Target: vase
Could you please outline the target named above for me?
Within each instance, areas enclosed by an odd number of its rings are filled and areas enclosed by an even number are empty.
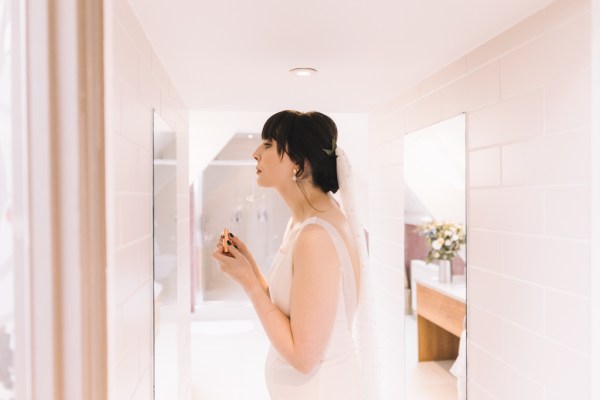
[[[450,260],[443,260],[441,259],[437,261],[437,263],[439,268],[438,275],[438,281],[441,283],[451,283],[452,279],[452,264]]]

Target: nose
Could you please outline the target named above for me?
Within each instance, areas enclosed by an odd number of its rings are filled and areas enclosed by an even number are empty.
[[[254,151],[252,155],[253,158],[257,161],[259,161],[260,150],[261,146],[259,145]]]

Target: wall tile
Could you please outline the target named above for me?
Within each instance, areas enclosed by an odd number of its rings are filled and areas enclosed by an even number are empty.
[[[495,272],[502,272],[503,259],[502,252],[502,241],[503,235],[496,232],[487,231],[476,229],[469,229],[467,233],[467,261],[469,266],[474,266],[481,269],[489,270]]]
[[[373,127],[371,131],[373,134],[369,140],[371,145],[379,145],[400,138],[404,132],[404,115],[403,111],[396,111],[387,114],[376,122],[373,122]]]
[[[152,193],[153,188],[152,184],[153,174],[153,152],[144,148],[139,148],[137,153],[138,169],[138,182],[137,186],[141,189],[139,190],[146,193]]]
[[[370,232],[369,237],[370,257],[373,261],[384,264],[390,267],[400,268],[404,262],[402,256],[404,252],[403,244],[399,242],[395,243],[390,243],[387,238],[378,238]]]
[[[397,111],[418,100],[422,95],[421,85],[419,84],[414,86],[413,86],[407,90],[395,99],[388,105],[387,104],[385,108],[381,114],[384,114]]]
[[[151,194],[122,194],[118,196],[118,218],[122,222],[121,227],[119,244],[123,245],[147,236],[151,234],[152,213],[151,204]]]
[[[168,90],[170,82],[169,77],[164,68],[161,62],[155,52],[152,52],[151,58],[151,62],[150,66],[152,71],[157,79],[163,91],[165,91],[168,95]]]
[[[151,380],[151,375],[149,367],[142,377],[139,383],[134,395],[132,399],[135,400],[146,400],[151,399],[153,395],[151,394],[153,383]]]
[[[112,114],[111,118],[112,128],[116,133],[121,133],[121,111],[122,107],[121,100],[121,93],[122,89],[121,87],[123,84],[115,80],[112,86],[112,103],[111,107]]]
[[[502,325],[499,335],[503,343],[502,347],[503,351],[502,359],[523,375],[539,383],[543,383],[544,366],[547,356],[545,352],[547,340],[540,334],[531,331],[513,323],[508,322]]]
[[[502,183],[502,178],[501,147],[493,147],[480,150],[472,151],[468,153],[469,160],[468,169],[468,174],[469,178],[468,185],[473,188],[480,187],[500,186]]]
[[[590,322],[590,298],[575,296],[551,290],[546,290],[545,322],[546,330],[546,335],[551,339],[555,340],[567,347],[572,348],[583,353],[589,354],[590,350],[590,333],[591,329]]]
[[[442,106],[443,118],[448,118],[459,114],[462,112],[471,111],[496,102],[500,99],[500,65],[498,61],[474,71],[457,81],[442,89]]]
[[[554,82],[545,88],[545,132],[563,131],[590,125],[590,114],[591,84],[590,71],[586,69],[583,71]]]
[[[503,251],[503,270],[506,275],[520,279],[538,283],[548,287],[579,294],[585,296],[589,295],[589,243],[585,242],[562,239],[522,235],[503,235],[502,243]]]
[[[114,71],[117,79],[125,84],[133,93],[137,93],[139,86],[139,78],[138,74],[139,68],[139,55],[133,43],[123,28],[117,23],[113,24],[114,46],[114,61],[115,67]]]
[[[466,73],[466,56],[464,56],[449,64],[429,77],[421,81],[421,91],[423,95],[425,95],[457,79]]]
[[[372,215],[383,216],[388,216],[394,218],[403,218],[404,214],[404,191],[389,191],[382,194],[370,192],[373,194],[369,196],[369,211]]]
[[[497,104],[469,114],[468,121],[468,144],[470,149],[499,144],[543,134],[543,91],[539,89],[507,99]]]
[[[543,233],[544,211],[544,189],[533,187],[489,189],[472,189],[469,193],[470,198],[469,207],[470,215],[469,220],[469,228],[480,228],[501,230],[524,233]]]
[[[139,272],[136,270],[142,266],[138,257],[139,252],[137,244],[131,244],[116,251],[114,268],[112,269],[111,280],[114,284],[111,289],[114,291],[116,303],[120,304],[126,300],[139,286]]]
[[[143,106],[134,93],[129,90],[122,90],[122,102],[123,112],[121,114],[121,134],[147,150],[151,151],[153,138],[153,115],[152,110]]]
[[[374,270],[377,276],[377,280],[380,286],[392,293],[403,294],[404,290],[404,278],[405,272],[403,268],[395,267],[391,267],[384,264],[377,264]]]
[[[386,290],[378,290],[376,295],[378,300],[378,312],[384,313],[389,317],[394,318],[394,316],[399,316],[404,315],[404,291],[402,287],[401,289],[396,292],[390,292]],[[378,285],[379,284],[383,283],[379,280],[377,280]],[[384,331],[381,335],[385,335]]]
[[[488,62],[492,61],[538,36],[543,32],[543,12],[540,11],[525,19],[467,54],[467,70],[471,71]]]
[[[126,29],[128,35],[131,39],[135,47],[141,58],[140,60],[142,64],[148,64],[150,63],[152,48],[136,16],[126,0],[121,0],[113,2],[115,15],[120,25]]]
[[[469,341],[483,348],[497,358],[502,358],[504,354],[503,339],[497,332],[501,332],[505,323],[499,316],[474,305],[470,305],[468,309],[468,325],[467,329]]]
[[[473,267],[469,267],[468,273],[467,296],[469,304],[483,309],[494,314],[499,315],[504,308],[504,298],[506,294],[503,290],[503,279],[501,275],[495,274]],[[472,328],[473,321],[471,321],[469,327]]]
[[[588,239],[590,232],[590,187],[587,185],[577,186],[551,187],[546,189],[546,200],[545,204],[546,222],[546,230],[547,234],[562,237],[566,237],[582,239]]]
[[[551,30],[568,20],[585,12],[590,10],[590,0],[558,0],[551,3],[543,10],[544,28],[547,30]]]
[[[503,278],[499,281],[504,297],[503,304],[498,313],[508,320],[539,333],[543,333],[544,329],[544,289],[540,286],[536,284],[532,284],[518,280],[509,278]]]
[[[403,218],[396,218],[384,217],[373,215],[369,215],[370,237],[377,237],[393,243],[403,243],[404,237],[404,229]]]
[[[473,382],[468,379],[467,382],[467,392],[470,400],[495,400],[498,399],[487,392],[480,386]]]
[[[543,371],[544,384],[547,386],[548,390],[569,399],[590,399],[590,358],[580,353],[576,352],[550,341],[545,342],[546,347],[545,352],[546,356]]]
[[[136,354],[131,348],[124,356],[122,362],[115,366],[113,375],[115,379],[112,383],[110,399],[127,400],[131,399],[138,384],[139,380]]]
[[[396,165],[402,163],[404,150],[403,141],[404,143],[403,136],[390,142],[380,145],[371,148],[369,152],[369,161],[371,170],[382,167]]]
[[[440,92],[435,92],[423,98],[408,106],[405,110],[405,131],[409,133],[437,122],[442,119],[442,97]]]
[[[403,178],[403,166],[398,164],[392,166],[388,166],[370,170],[369,181],[370,192],[382,195],[381,192],[388,191],[396,191],[404,189]]]
[[[505,97],[515,93],[539,87],[551,81],[579,70],[587,69],[590,64],[590,14],[585,14],[565,24],[517,50],[503,58],[501,62],[502,96]]]
[[[125,138],[118,134],[114,134],[115,146],[115,170],[118,172],[115,177],[116,190],[121,191],[125,190],[136,191],[140,191],[140,186],[138,180],[138,173],[139,169],[138,164],[138,153],[139,145],[133,142],[129,138]]]
[[[543,136],[534,138],[525,142],[502,146],[502,184],[507,185],[530,185],[576,183],[584,183],[589,181],[590,177],[589,133],[587,129],[569,133]]]
[[[140,99],[143,105],[147,108],[157,110],[160,114],[160,87],[157,80],[151,70],[149,64],[141,64],[139,73],[140,87]]]

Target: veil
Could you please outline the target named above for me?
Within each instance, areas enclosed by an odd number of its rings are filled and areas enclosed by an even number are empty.
[[[338,191],[342,210],[346,216],[355,239],[360,260],[360,283],[358,297],[358,305],[353,330],[356,341],[359,357],[361,372],[361,383],[364,399],[381,399],[379,350],[377,343],[376,304],[372,270],[369,266],[369,259],[366,238],[366,232],[360,222],[356,206],[355,191],[355,184],[351,166],[345,153],[339,146],[335,150],[338,184]]]

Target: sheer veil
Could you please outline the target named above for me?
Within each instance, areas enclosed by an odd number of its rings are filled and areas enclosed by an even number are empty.
[[[378,343],[377,336],[376,309],[375,294],[373,282],[374,277],[370,267],[365,231],[359,220],[355,195],[356,188],[351,165],[345,152],[338,146],[335,150],[338,182],[339,186],[338,192],[342,210],[346,215],[356,242],[360,260],[360,283],[358,297],[358,305],[353,329],[356,340],[361,368],[361,381],[364,399],[381,399],[380,388],[380,368]]]

